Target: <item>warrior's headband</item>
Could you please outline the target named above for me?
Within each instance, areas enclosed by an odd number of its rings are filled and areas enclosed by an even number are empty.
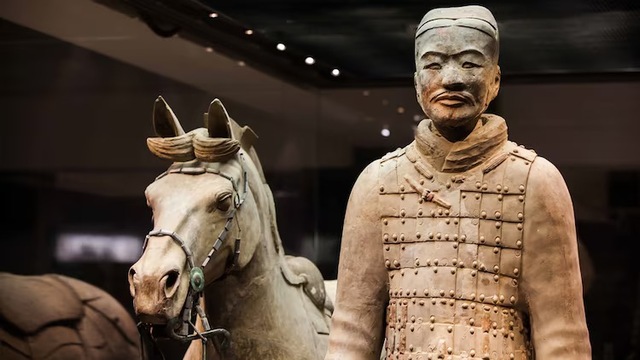
[[[470,28],[475,29],[484,33],[498,41],[498,28],[497,23],[493,15],[487,8],[481,6],[474,5],[470,6],[447,8],[440,8],[431,10],[423,17],[418,26],[416,32],[416,39],[425,32],[432,29],[454,26]]]

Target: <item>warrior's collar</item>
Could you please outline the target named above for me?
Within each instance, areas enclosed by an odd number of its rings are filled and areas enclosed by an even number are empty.
[[[491,114],[483,114],[477,127],[463,140],[452,143],[432,130],[431,120],[427,119],[422,121],[418,126],[415,137],[415,145],[418,150],[433,167],[434,159],[444,157],[441,172],[462,172],[481,164],[493,156],[507,142],[507,126],[505,121],[502,117]],[[444,153],[443,149],[450,149],[449,153]]]

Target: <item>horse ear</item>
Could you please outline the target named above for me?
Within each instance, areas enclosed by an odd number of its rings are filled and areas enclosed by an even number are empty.
[[[153,109],[153,123],[154,129],[157,135],[163,137],[174,137],[185,134],[185,133],[179,121],[171,109],[162,96],[159,96],[155,101]]]
[[[232,134],[230,124],[230,118],[225,108],[220,100],[216,98],[211,103],[205,118],[206,126],[209,133],[209,137],[214,138],[232,138]]]

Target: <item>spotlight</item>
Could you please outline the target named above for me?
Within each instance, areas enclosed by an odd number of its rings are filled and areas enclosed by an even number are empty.
[[[405,108],[401,106],[400,105],[397,109],[397,113],[399,114],[403,114],[405,112]]]
[[[413,116],[413,120],[416,122],[419,122],[422,118],[422,116],[418,114],[416,114]]]
[[[286,50],[286,46],[282,43],[278,43],[276,46],[277,49],[281,51],[282,51]]]
[[[209,17],[212,18],[217,18],[219,15],[217,13],[213,12],[209,14]]]
[[[384,137],[389,137],[390,135],[390,131],[386,125],[385,126],[381,131],[381,135]]]
[[[308,65],[313,65],[315,63],[315,59],[311,57],[308,57],[305,59],[305,63]]]
[[[253,30],[249,29],[247,29],[246,31],[245,29],[245,34],[247,35],[251,35],[253,34]]]
[[[213,52],[213,48],[211,47],[207,47],[206,46],[205,51],[209,53]]]
[[[237,64],[238,66],[243,67],[247,64],[243,61],[238,61]]]
[[[340,74],[340,73],[339,69],[335,68],[337,69],[333,69],[331,72],[331,74],[335,77],[339,76]]]

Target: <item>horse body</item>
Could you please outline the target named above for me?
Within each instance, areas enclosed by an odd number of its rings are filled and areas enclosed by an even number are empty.
[[[155,131],[162,137],[149,139],[149,148],[154,154],[174,161],[168,171],[148,186],[145,194],[154,216],[154,229],[148,238],[143,255],[131,268],[129,278],[135,309],[141,321],[152,324],[165,323],[175,326],[174,319],[185,318],[185,307],[192,295],[197,293],[193,272],[204,271],[204,296],[197,301],[204,303],[209,324],[228,330],[231,335],[231,352],[236,359],[323,359],[326,349],[332,305],[325,292],[323,280],[317,268],[307,259],[285,255],[277,229],[273,198],[251,143],[256,137],[248,128],[241,128],[229,117],[219,100],[213,101],[206,116],[206,127],[185,134],[169,106],[159,97],[154,108]],[[193,341],[185,357],[201,358],[202,345]],[[207,347],[207,355],[211,360],[221,355]],[[200,313],[198,327],[201,331],[205,327]]]

